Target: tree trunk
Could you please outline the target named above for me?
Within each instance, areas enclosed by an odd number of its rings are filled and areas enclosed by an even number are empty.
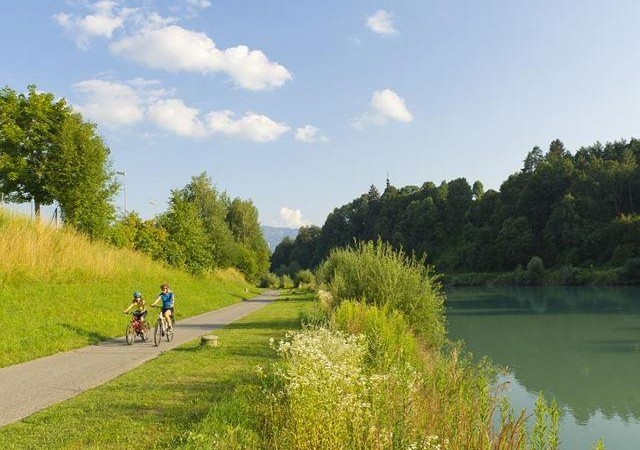
[[[34,210],[35,220],[39,222],[41,217],[41,206],[40,202],[34,199]]]

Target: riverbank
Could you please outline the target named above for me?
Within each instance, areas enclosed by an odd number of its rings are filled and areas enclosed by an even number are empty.
[[[447,286],[507,286],[511,285],[526,286],[536,285],[581,286],[613,286],[636,285],[640,284],[640,265],[631,260],[626,265],[621,267],[583,268],[571,266],[564,266],[559,268],[545,269],[534,274],[529,269],[518,268],[514,271],[500,272],[478,272],[456,273],[445,273],[442,278],[442,282]]]

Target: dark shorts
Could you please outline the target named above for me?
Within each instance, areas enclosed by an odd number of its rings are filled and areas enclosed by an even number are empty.
[[[172,311],[171,312],[172,317],[174,314],[174,307],[166,308],[163,307],[162,310],[162,314],[163,314],[168,310]]]
[[[145,318],[147,315],[147,311],[141,311],[137,310],[133,312],[133,314],[136,319],[136,320],[140,320],[141,318]]]

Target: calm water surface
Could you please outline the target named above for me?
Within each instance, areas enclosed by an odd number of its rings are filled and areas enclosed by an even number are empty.
[[[507,393],[514,408],[532,410],[538,392],[543,391],[547,397],[555,397],[562,411],[560,436],[563,450],[589,449],[598,438],[602,437],[607,450],[640,450],[640,288],[511,288],[460,288],[447,290],[447,318],[450,338],[464,341],[475,356],[489,356],[496,364],[509,368],[504,379],[509,382]]]

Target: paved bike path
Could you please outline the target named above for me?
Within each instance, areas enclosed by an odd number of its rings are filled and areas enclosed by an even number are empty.
[[[155,357],[163,351],[174,348],[239,319],[265,306],[276,298],[278,293],[274,291],[268,291],[260,296],[213,311],[178,321],[175,325],[175,336],[171,342],[162,341],[158,347],[153,346],[153,335],[148,342],[141,342],[138,337],[132,346],[127,346],[124,337],[118,338],[82,348],[57,354],[20,364],[0,369],[0,426],[17,421],[51,405],[75,396],[84,391],[104,383],[125,372],[130,370]],[[147,317],[154,322],[153,313]]]

